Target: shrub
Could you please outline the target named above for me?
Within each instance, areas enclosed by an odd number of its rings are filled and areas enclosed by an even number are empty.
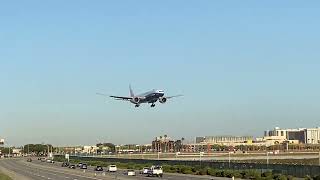
[[[306,180],[312,180],[312,178],[308,175],[303,178]]]
[[[210,168],[207,170],[207,174],[212,176],[216,176],[216,171],[217,170]]]
[[[254,170],[246,170],[241,172],[242,176],[242,178],[247,179],[261,179],[261,173],[258,172]]]
[[[180,168],[180,172],[184,174],[192,174],[192,170],[191,167],[187,166],[183,166]]]
[[[313,180],[320,180],[320,175],[313,177]]]
[[[265,177],[272,177],[272,172],[270,171],[269,171],[262,173],[262,175],[260,176]]]
[[[274,175],[273,179],[276,180],[287,180],[287,176],[285,175],[275,174],[277,175]]]

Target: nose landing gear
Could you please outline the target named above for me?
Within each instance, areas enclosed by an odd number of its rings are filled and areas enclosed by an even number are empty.
[[[155,107],[155,104],[152,104],[151,107]]]
[[[140,106],[141,105],[137,104],[135,106],[136,108]]]

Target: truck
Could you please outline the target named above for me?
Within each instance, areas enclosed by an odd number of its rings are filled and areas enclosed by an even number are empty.
[[[148,174],[149,178],[150,176],[155,177],[153,176],[162,177],[163,175],[163,171],[162,166],[151,166],[152,167],[148,170]]]

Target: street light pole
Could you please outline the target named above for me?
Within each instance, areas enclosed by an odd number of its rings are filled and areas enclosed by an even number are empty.
[[[319,151],[319,167],[320,165],[320,149]]]
[[[231,152],[229,152],[229,159],[228,157],[229,161],[229,168],[230,170],[231,159],[230,155],[231,157]]]
[[[267,170],[269,166],[269,152],[267,150]]]

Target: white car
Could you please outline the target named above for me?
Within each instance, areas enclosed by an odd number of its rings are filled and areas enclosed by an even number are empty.
[[[140,174],[148,174],[149,168],[148,167],[144,167],[140,172]]]
[[[115,165],[109,165],[107,169],[108,172],[117,172],[117,166]]]
[[[130,170],[127,171],[127,175],[130,176],[136,176],[136,175],[135,171],[130,169]]]
[[[47,159],[46,162],[49,163],[54,163],[54,161],[50,159]]]

